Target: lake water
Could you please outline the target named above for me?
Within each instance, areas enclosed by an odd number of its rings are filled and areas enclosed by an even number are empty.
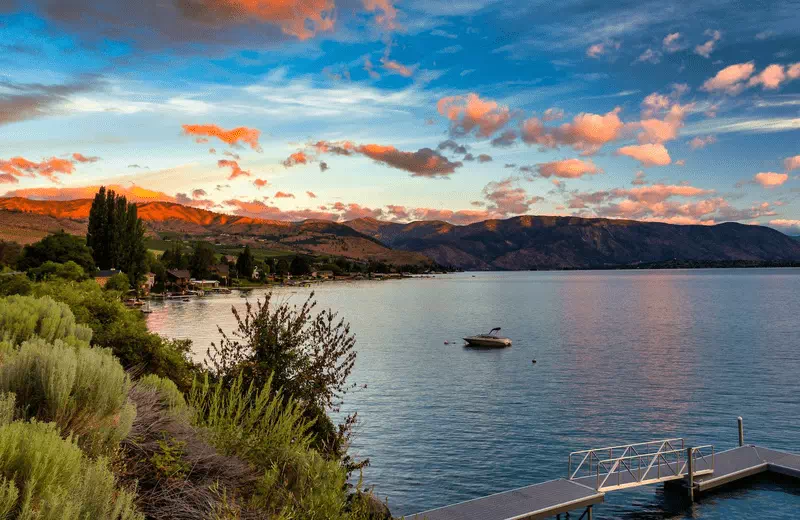
[[[417,512],[566,475],[568,452],[580,449],[672,437],[685,437],[690,444],[714,444],[719,451],[737,444],[736,416],[744,416],[746,442],[800,452],[800,269],[766,269],[762,270],[719,270],[463,273],[420,279],[374,282],[329,283],[314,287],[320,306],[334,309],[349,321],[357,338],[358,357],[352,380],[367,387],[348,395],[344,412],[358,410],[361,422],[352,451],[372,461],[364,476],[388,502],[395,515]],[[800,515],[800,485],[762,478],[753,482],[704,497],[690,508],[658,485],[608,494],[606,503],[595,508],[595,518],[649,519],[796,518]],[[193,339],[199,358],[218,336],[216,326],[234,328],[230,305],[243,306],[244,300],[236,293],[180,302],[155,303],[148,321],[152,330],[167,336]],[[496,327],[515,341],[512,348],[501,350],[465,350],[459,338]],[[313,289],[280,288],[279,297],[300,303]]]

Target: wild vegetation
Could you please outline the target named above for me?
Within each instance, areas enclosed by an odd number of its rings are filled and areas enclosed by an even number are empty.
[[[346,455],[348,424],[336,428],[325,412],[335,408],[349,386],[346,380],[356,358],[348,326],[330,312],[315,313],[312,300],[297,308],[267,300],[247,309],[235,334],[223,337],[206,369],[188,361],[189,344],[168,341],[148,332],[139,314],[121,305],[118,292],[101,289],[95,282],[57,278],[28,283],[28,294],[0,297],[0,518],[193,519],[334,519],[359,520],[391,518],[387,508],[368,491],[348,484],[348,474],[357,467]]]

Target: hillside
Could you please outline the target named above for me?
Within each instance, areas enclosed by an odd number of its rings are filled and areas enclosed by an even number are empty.
[[[524,216],[501,220],[492,220],[461,226],[435,221],[402,224],[382,222],[371,219],[359,219],[346,223],[354,229],[375,238],[393,248],[422,253],[439,263],[465,269],[494,269],[513,270],[536,269],[593,268],[656,263],[675,260],[688,261],[746,261],[785,262],[800,261],[800,242],[770,228],[730,223],[708,226],[683,226],[651,222],[570,217]]]
[[[359,232],[346,225],[325,221],[287,222],[224,214],[168,202],[138,202],[139,215],[147,225],[150,234],[157,237],[162,233],[176,233],[193,237],[204,237],[225,244],[238,245],[246,243],[258,243],[259,247],[324,255],[342,256],[358,260],[380,261],[396,265],[427,264],[431,261],[422,254],[410,251],[391,249],[374,238]],[[76,234],[85,234],[91,200],[55,201],[39,201],[20,198],[0,198],[0,238],[25,243],[35,242],[47,234],[60,229]]]

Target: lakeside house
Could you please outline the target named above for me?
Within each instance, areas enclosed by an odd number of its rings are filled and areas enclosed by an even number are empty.
[[[149,294],[155,284],[156,274],[151,272],[147,272],[145,276],[145,281],[142,283],[141,288],[144,294]]]
[[[212,274],[216,276],[227,286],[230,275],[230,269],[228,265],[222,263],[211,266],[209,270]]]
[[[190,279],[190,286],[195,289],[204,290],[215,289],[219,288],[220,284],[219,280],[204,280]]]
[[[189,270],[181,269],[171,269],[167,271],[168,283],[172,286],[179,289],[184,290],[188,287],[191,279],[191,275]]]
[[[96,282],[101,287],[105,287],[109,279],[113,276],[117,274],[121,273],[121,271],[114,269],[109,269],[107,270],[101,270],[95,273],[94,278]]]
[[[334,277],[334,272],[330,270],[325,270],[321,271],[315,271],[311,273],[312,278],[325,279],[333,279]]]

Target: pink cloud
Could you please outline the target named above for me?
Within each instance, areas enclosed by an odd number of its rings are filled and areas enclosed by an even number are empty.
[[[438,152],[429,148],[422,148],[414,152],[401,151],[390,145],[368,144],[358,144],[348,141],[332,142],[320,141],[310,146],[318,153],[323,154],[327,153],[345,156],[351,156],[355,154],[363,155],[388,166],[409,172],[414,177],[447,177],[464,164],[459,161],[453,162]]]
[[[689,146],[694,150],[705,148],[708,145],[716,143],[718,141],[714,135],[709,135],[707,136],[697,136],[688,142]]]
[[[682,35],[678,32],[676,32],[667,35],[662,41],[662,45],[664,49],[668,52],[676,52],[681,50],[684,48],[683,44],[680,40]]]
[[[794,219],[775,219],[769,221],[769,225],[785,228],[796,228],[800,229],[800,220]]]
[[[572,121],[553,128],[545,127],[538,118],[532,117],[524,121],[521,126],[521,132],[522,140],[528,144],[537,144],[544,148],[555,148],[561,145],[568,145],[587,154],[593,153],[600,149],[603,145],[619,138],[624,125],[619,116],[620,109],[618,108],[603,115],[588,113],[582,113],[575,116]]]
[[[476,93],[471,93],[464,96],[452,96],[441,98],[437,104],[437,111],[451,121],[451,129],[455,134],[466,135],[475,130],[480,137],[489,137],[506,125],[510,119],[510,112],[508,107],[502,106],[495,101],[481,99]]]
[[[749,79],[748,86],[762,85],[764,90],[774,90],[779,88],[782,82],[786,81],[788,77],[783,66],[778,64],[771,64],[765,68],[762,72],[757,75]]]
[[[308,164],[309,160],[308,156],[302,151],[298,151],[293,153],[284,161],[283,160],[283,165],[288,168],[300,164]]]
[[[753,179],[755,182],[766,188],[772,188],[780,186],[786,182],[789,176],[785,173],[767,172],[760,172],[755,175]]]
[[[217,164],[219,168],[227,167],[231,168],[231,173],[228,178],[228,180],[232,180],[240,176],[250,176],[251,172],[241,169],[237,161],[231,160],[222,160],[218,160]]]
[[[38,176],[46,178],[55,183],[59,182],[57,174],[70,174],[74,172],[74,163],[68,160],[54,157],[37,162],[31,161],[21,157],[12,157],[11,159],[5,160],[0,159],[0,172],[3,176],[3,182],[8,183],[18,183],[18,177],[34,177]]]
[[[260,130],[246,127],[240,127],[229,130],[223,129],[216,125],[210,124],[205,124],[201,125],[181,125],[187,135],[196,135],[216,138],[232,146],[237,145],[241,142],[247,144],[254,150],[260,152],[261,148],[259,144]]]
[[[306,195],[310,198],[314,199],[317,198],[317,195],[311,191],[306,191]]]
[[[548,108],[544,113],[542,119],[546,122],[558,120],[563,119],[564,115],[564,111],[559,108]]]
[[[617,154],[628,156],[640,162],[644,166],[665,166],[671,163],[671,159],[667,150],[662,144],[651,144],[646,144],[626,146],[618,149]]]
[[[579,178],[585,175],[594,175],[603,171],[590,161],[584,161],[579,159],[573,158],[563,160],[544,163],[537,165],[539,175],[545,178],[555,177],[566,178]]]
[[[279,191],[273,196],[277,199],[280,198],[290,198],[295,199],[295,194]]]
[[[72,160],[76,162],[83,163],[93,163],[98,161],[101,159],[98,157],[88,157],[76,152],[72,154]]]
[[[273,1],[253,0],[201,0],[190,5],[198,16],[213,22],[213,18],[225,19],[243,23],[258,21],[274,24],[286,34],[293,36],[301,40],[309,39],[321,32],[332,31],[335,21],[334,11],[335,5],[334,0]]]
[[[397,61],[391,59],[387,56],[381,57],[381,64],[386,70],[404,77],[411,77],[414,73],[416,66],[407,66],[402,64]]]
[[[586,52],[586,56],[592,58],[599,58],[601,55],[605,54],[606,50],[605,45],[601,43],[597,43],[592,45],[587,48]]]
[[[83,187],[61,187],[29,188],[10,191],[3,195],[7,197],[21,197],[36,200],[51,200],[62,201],[69,200],[92,199],[101,186],[85,186]],[[130,202],[145,202],[160,201],[175,202],[176,198],[163,192],[151,190],[135,185],[128,186],[114,185],[108,185],[106,188],[126,197]]]
[[[749,62],[731,65],[721,70],[712,78],[705,81],[701,89],[708,92],[715,92],[720,91],[734,95],[742,91],[746,85],[746,81],[751,77],[755,70],[755,66],[753,62]]]
[[[258,178],[253,181],[253,185],[258,189],[260,189],[263,187],[269,186],[270,184],[267,180],[259,178]]]
[[[784,161],[784,166],[787,171],[792,171],[796,169],[800,169],[800,154],[795,156],[786,158]]]
[[[695,47],[695,53],[706,58],[710,58],[711,53],[715,50],[716,43],[721,39],[721,33],[717,30],[712,31],[708,30],[704,33],[712,38],[711,39],[702,44]]]
[[[397,29],[398,26],[396,20],[398,13],[391,0],[363,0],[363,3],[366,10],[370,12],[380,12],[374,17],[377,24],[388,30],[392,30]]]
[[[544,200],[540,197],[529,197],[526,190],[518,186],[513,178],[509,178],[501,181],[494,181],[489,183],[484,187],[483,192],[484,197],[489,204],[487,207],[488,211],[502,217],[509,215],[514,215],[523,214],[529,211],[531,206],[537,202]]]

